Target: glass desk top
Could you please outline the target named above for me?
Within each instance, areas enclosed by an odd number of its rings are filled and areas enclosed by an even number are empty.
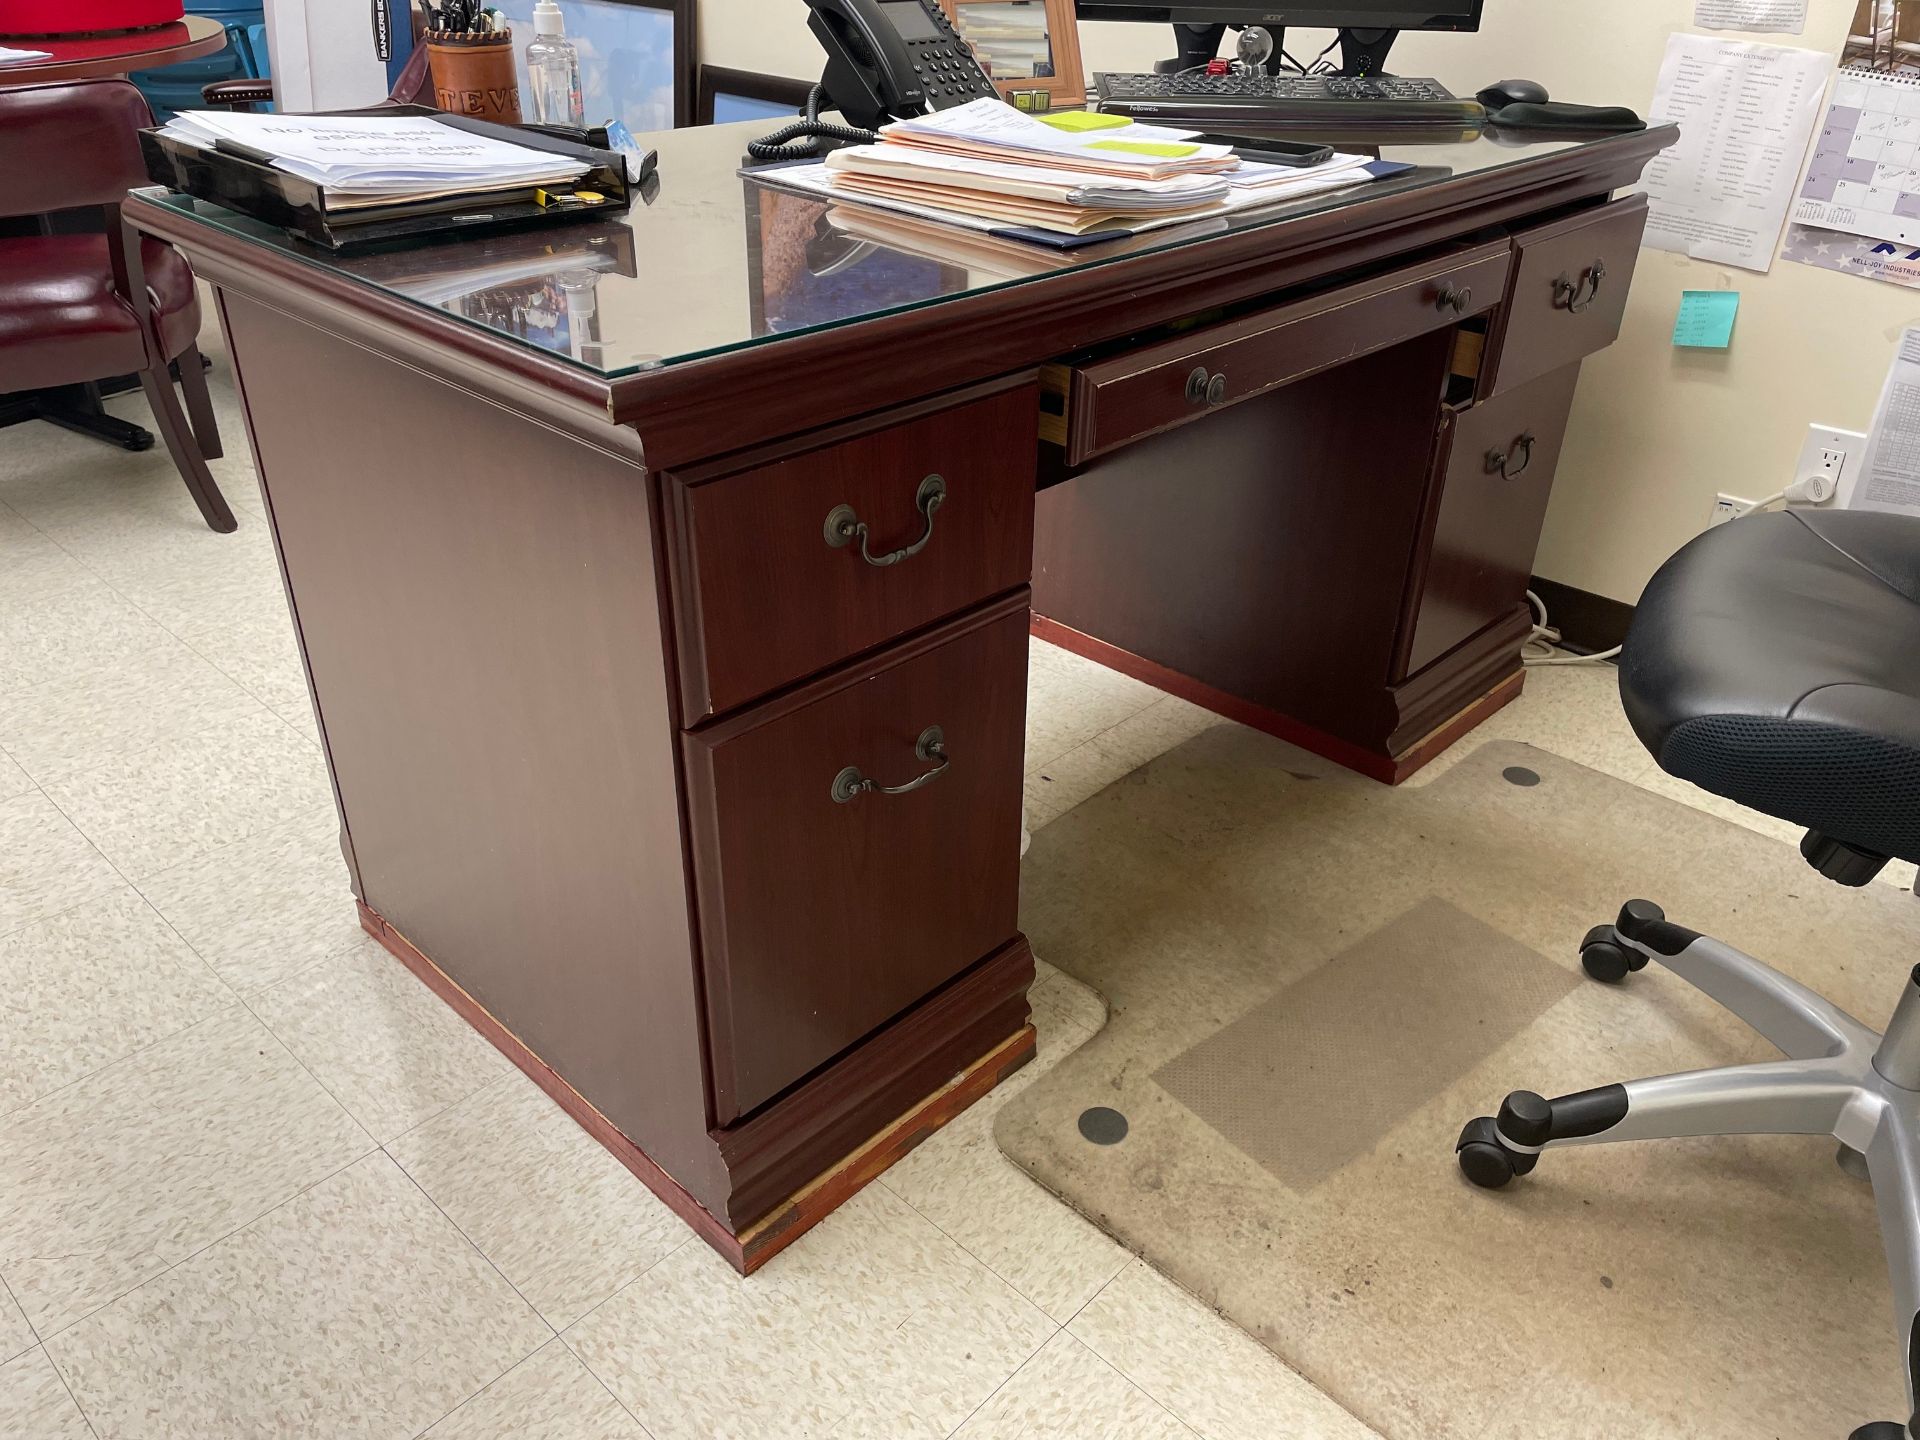
[[[361,281],[609,379],[760,344],[782,335],[821,330],[1250,229],[1280,225],[1304,215],[1367,205],[1371,200],[1609,140],[1474,138],[1425,143],[1407,139],[1344,148],[1419,167],[1375,183],[1064,252],[807,196],[740,173],[746,140],[776,127],[777,122],[753,121],[664,132],[644,138],[659,151],[659,177],[624,215],[501,236],[449,240],[340,256],[208,202],[157,190],[142,197],[307,264]]]

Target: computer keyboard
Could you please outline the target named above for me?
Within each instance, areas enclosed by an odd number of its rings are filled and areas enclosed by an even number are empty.
[[[1465,128],[1480,124],[1486,112],[1476,101],[1458,99],[1436,81],[1427,78],[1217,74],[1195,73],[1103,73],[1096,76],[1097,107],[1104,112],[1162,119],[1232,120],[1263,125]]]

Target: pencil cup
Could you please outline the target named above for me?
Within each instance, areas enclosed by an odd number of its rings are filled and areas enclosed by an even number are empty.
[[[433,30],[425,36],[437,109],[506,124],[519,124],[522,118],[510,29],[495,32],[466,34]]]

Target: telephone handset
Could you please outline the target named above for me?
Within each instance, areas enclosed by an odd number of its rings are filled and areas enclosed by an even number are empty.
[[[854,143],[875,141],[874,129],[882,123],[998,95],[988,75],[935,0],[807,0],[809,27],[828,54],[822,81],[811,90],[802,121],[747,144],[752,158],[768,161],[803,158],[814,153],[808,136]],[[837,125],[820,121],[822,108],[839,110],[846,123]]]
[[[829,107],[839,109],[851,125],[869,130],[883,121],[946,108],[996,94],[991,80],[935,0],[809,0],[809,27],[828,54],[822,81]]]

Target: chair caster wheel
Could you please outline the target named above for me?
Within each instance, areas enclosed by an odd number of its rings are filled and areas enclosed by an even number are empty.
[[[1458,1164],[1468,1181],[1479,1188],[1502,1189],[1517,1176],[1532,1170],[1537,1157],[1513,1152],[1500,1142],[1495,1120],[1491,1117],[1479,1117],[1467,1123],[1456,1146]]]
[[[1613,925],[1600,925],[1590,930],[1581,942],[1580,955],[1583,968],[1591,978],[1606,984],[1619,984],[1632,972],[1644,967],[1647,958],[1618,940]]]

